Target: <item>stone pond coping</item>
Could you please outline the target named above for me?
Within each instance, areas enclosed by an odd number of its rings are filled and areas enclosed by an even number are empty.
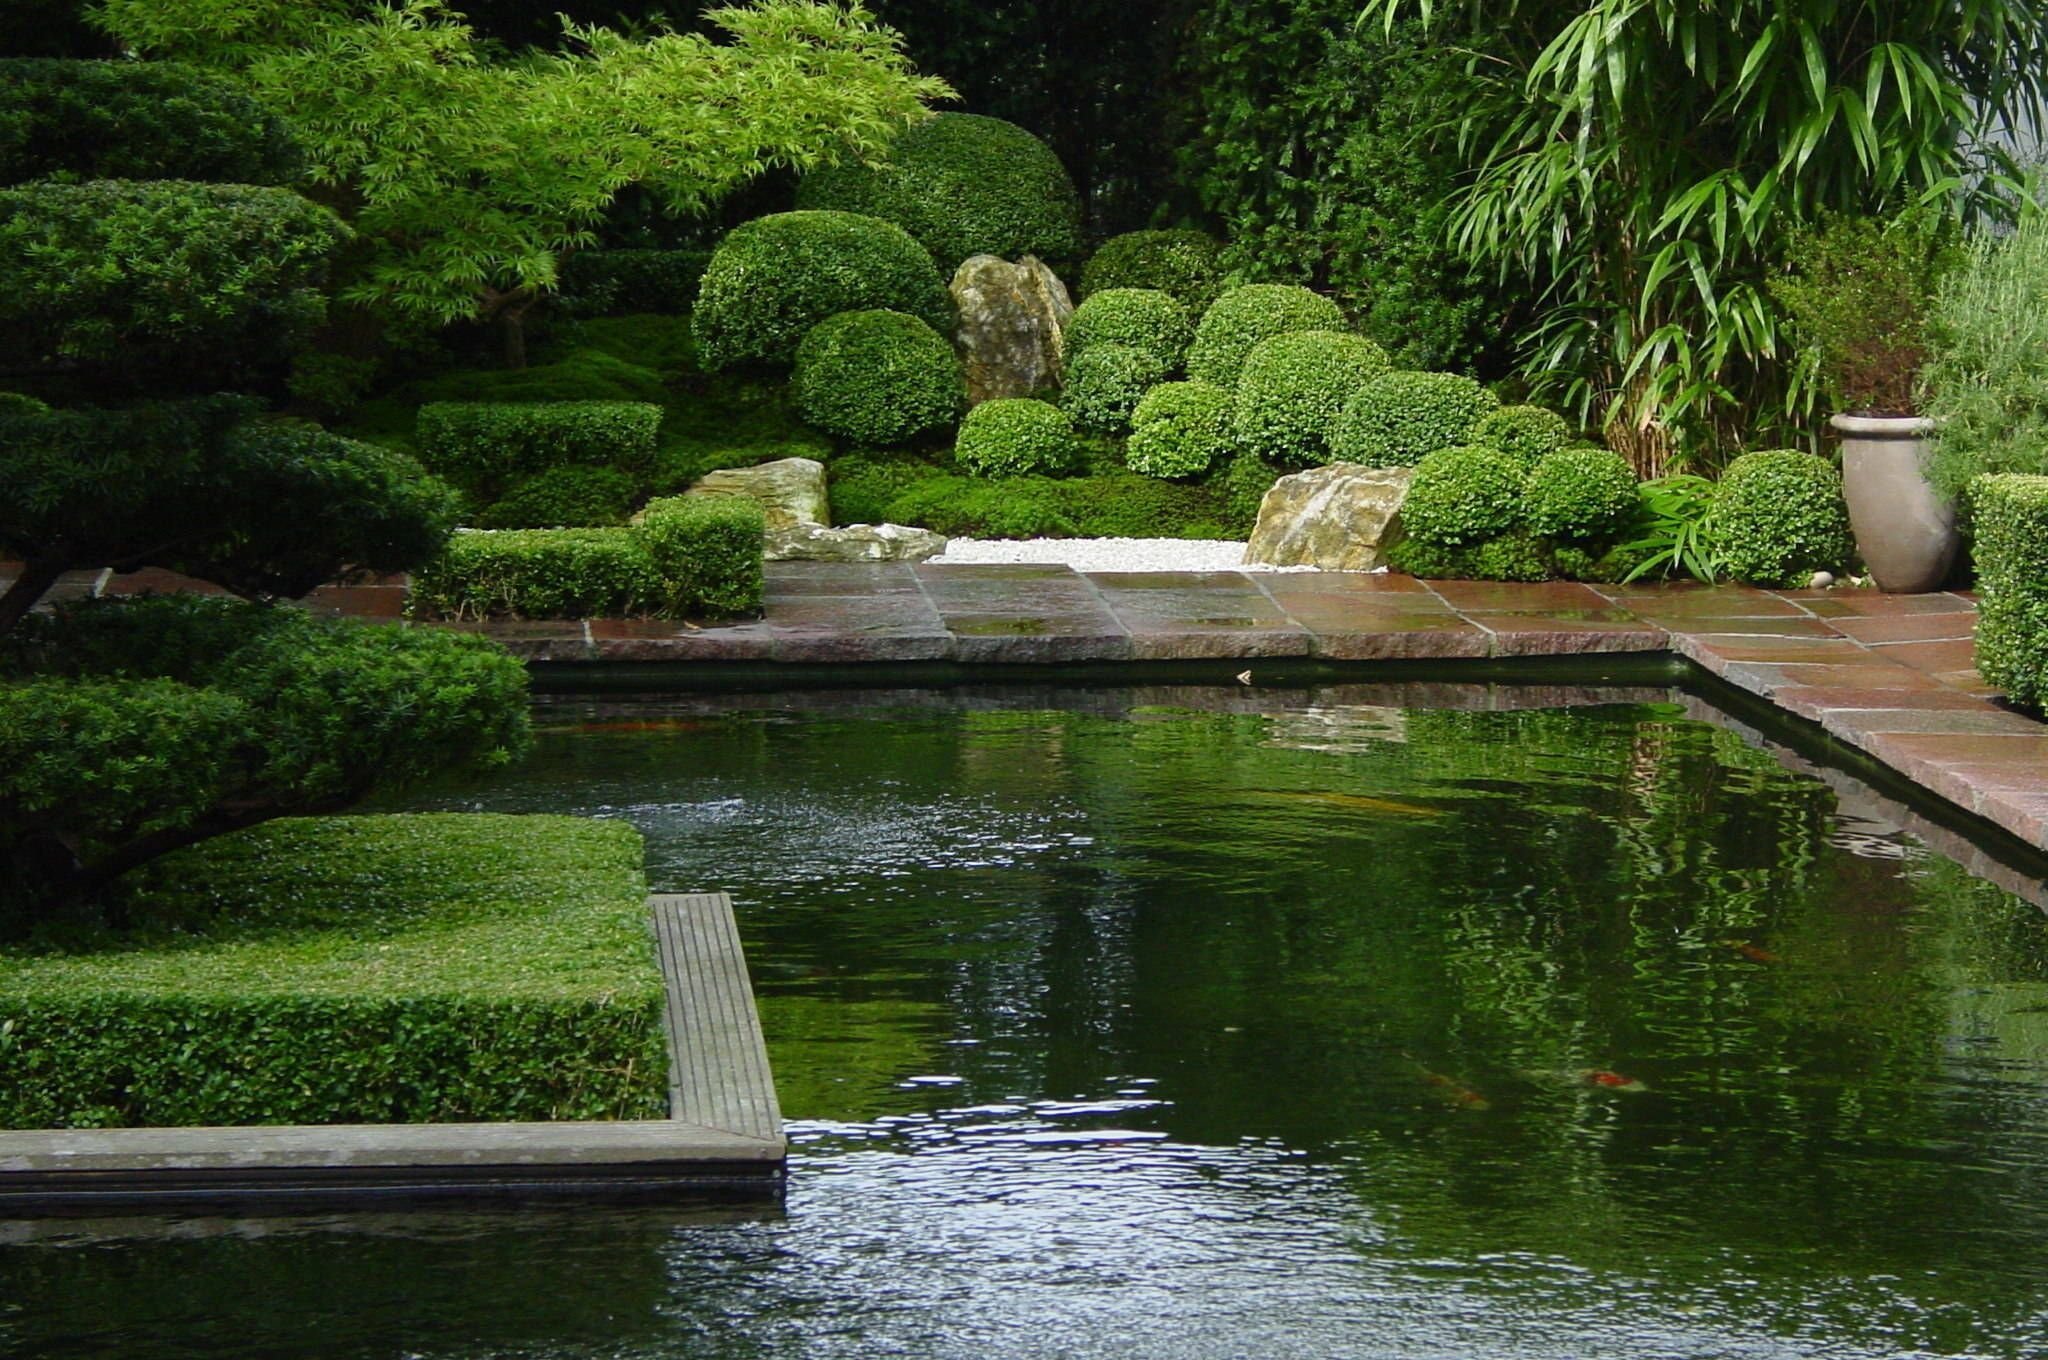
[[[730,899],[721,893],[655,895],[648,901],[667,994],[664,1025],[670,1061],[668,1120],[451,1124],[0,1131],[0,1217],[265,1206],[301,1209],[482,1201],[636,1201],[707,1197],[775,1198],[783,1192],[786,1142]]]
[[[1427,662],[1670,653],[1819,727],[1922,787],[2039,849],[2048,849],[2048,725],[2002,706],[1973,669],[1974,598],[1960,591],[1901,597],[1854,589],[1773,591],[1731,586],[1424,581],[1388,573],[1081,573],[1056,565],[768,563],[766,605],[761,619],[701,626],[664,620],[615,619],[436,625],[483,632],[559,677],[617,667],[777,666],[939,663],[980,666],[1207,661]],[[390,578],[368,585],[323,588],[310,599],[314,609],[365,617],[402,618],[406,582]],[[164,572],[82,575],[63,583],[66,592],[113,595],[196,586]]]

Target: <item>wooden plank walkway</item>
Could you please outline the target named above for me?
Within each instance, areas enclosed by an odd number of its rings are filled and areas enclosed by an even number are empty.
[[[670,1067],[670,1117],[675,1120],[756,1139],[781,1141],[784,1129],[730,898],[722,893],[705,894],[659,894],[650,899],[667,996],[666,1025]]]

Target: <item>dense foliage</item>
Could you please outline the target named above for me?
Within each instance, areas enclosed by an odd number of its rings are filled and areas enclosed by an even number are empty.
[[[1937,338],[1926,374],[1926,414],[1937,422],[1930,474],[1937,488],[1966,507],[1973,480],[1988,473],[2048,473],[2048,214],[2027,216],[2009,236],[1980,235],[1963,264],[1949,276],[1937,299],[1933,328]]]
[[[1121,435],[1130,432],[1133,414],[1143,397],[1169,375],[1170,367],[1159,362],[1156,353],[1126,344],[1097,341],[1066,362],[1060,404],[1078,429],[1094,434]]]
[[[1532,467],[1543,455],[1564,448],[1571,440],[1571,428],[1562,416],[1546,408],[1533,405],[1500,406],[1487,412],[1470,433],[1471,442],[1499,449],[1514,456]]]
[[[1527,526],[1539,535],[1555,538],[1586,540],[1606,539],[1624,529],[1636,515],[1640,505],[1637,479],[1626,460],[1609,450],[1598,448],[1562,449],[1540,457],[1523,486],[1523,508]]]
[[[1206,233],[1189,228],[1128,232],[1107,239],[1090,257],[1080,277],[1079,294],[1083,301],[1113,289],[1159,290],[1168,293],[1194,318],[1203,314],[1224,288],[1220,242]]]
[[[567,465],[545,469],[514,482],[500,498],[484,507],[472,520],[477,528],[502,529],[612,526],[625,522],[638,489],[634,477],[610,467]]]
[[[1184,363],[1193,332],[1187,309],[1168,291],[1150,288],[1110,288],[1091,294],[1075,310],[1064,329],[1062,340],[1064,357],[1069,364],[1095,344],[1116,344],[1144,351],[1162,371],[1177,371]]]
[[[2037,475],[1999,474],[1986,477],[1973,488],[1976,531],[1975,553],[1982,592],[1976,634],[1976,665],[1983,678],[2015,701],[2037,709],[2048,708],[2048,479]]]
[[[1731,462],[1717,485],[1709,525],[1722,565],[1733,578],[1749,584],[1779,587],[1802,586],[1816,570],[1841,571],[1853,558],[1854,550],[1840,473],[1825,459],[1798,451],[1776,450],[1744,454]]]
[[[925,321],[898,311],[872,309],[839,313],[812,328],[797,348],[791,386],[795,409],[808,424],[859,444],[888,446],[955,423],[966,407],[967,390],[961,366],[951,344]]]
[[[1187,356],[1188,377],[1232,389],[1252,349],[1261,341],[1294,331],[1340,331],[1348,328],[1341,310],[1336,303],[1303,287],[1280,284],[1257,284],[1233,288],[1223,293],[1201,318]]]
[[[1028,398],[999,398],[981,402],[969,411],[959,430],[955,453],[959,465],[967,472],[984,477],[1002,477],[1022,474],[1059,473],[1074,470],[1080,461],[1080,450],[1070,418],[1056,406]]]
[[[1227,461],[1237,447],[1234,439],[1235,400],[1231,392],[1202,382],[1164,382],[1148,391],[1133,412],[1132,433],[1126,447],[1126,462],[1132,471],[1161,478],[1196,477]]]
[[[423,464],[471,494],[480,506],[496,500],[517,480],[568,464],[645,471],[653,465],[663,411],[652,403],[596,401],[553,402],[446,402],[423,405],[417,413],[417,442]]]
[[[1449,546],[1468,545],[1499,536],[1521,523],[1524,473],[1514,458],[1492,449],[1477,447],[1452,447],[1426,454],[1418,463],[1400,512],[1403,525],[1410,536],[1428,543]]]
[[[1390,368],[1382,347],[1360,336],[1326,330],[1294,331],[1259,342],[1247,355],[1237,383],[1235,433],[1241,447],[1270,462],[1291,468],[1332,461],[1332,431],[1351,397]]]
[[[711,252],[698,249],[612,249],[576,251],[563,263],[560,272],[561,301],[565,310],[580,315],[605,315],[646,313],[684,314],[692,308]]]
[[[0,59],[0,186],[41,179],[184,180],[268,185],[287,182],[301,168],[297,150],[281,124],[231,81],[217,73],[173,63],[92,60]]]
[[[1372,466],[1411,466],[1431,451],[1476,442],[1479,423],[1497,407],[1497,399],[1477,382],[1456,374],[1402,371],[1382,374],[1357,390],[1343,408],[1330,436],[1335,459]]]

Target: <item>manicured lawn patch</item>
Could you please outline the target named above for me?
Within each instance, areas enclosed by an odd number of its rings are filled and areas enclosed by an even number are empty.
[[[667,1073],[659,1022],[663,992],[646,921],[640,836],[624,824],[551,816],[431,814],[282,820],[171,856],[150,872],[131,933],[74,925],[0,951],[0,1127],[467,1121],[662,1117]]]

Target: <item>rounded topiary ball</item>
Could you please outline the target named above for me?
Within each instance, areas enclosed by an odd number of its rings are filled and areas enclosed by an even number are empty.
[[[1098,343],[1072,360],[1066,367],[1060,405],[1077,428],[1094,434],[1117,435],[1129,431],[1134,411],[1146,392],[1167,376],[1167,369],[1150,353],[1124,344]]]
[[[1501,406],[1486,413],[1470,434],[1470,443],[1494,448],[1514,456],[1530,467],[1545,455],[1565,448],[1571,442],[1571,430],[1564,417],[1546,408],[1533,405]]]
[[[1219,386],[1234,388],[1246,358],[1259,342],[1289,332],[1346,329],[1345,318],[1335,302],[1300,286],[1272,284],[1238,286],[1223,293],[1201,318],[1187,356],[1187,376]]]
[[[1476,381],[1454,373],[1401,372],[1385,373],[1357,391],[1342,412],[1331,435],[1335,459],[1372,466],[1409,466],[1435,450],[1470,444],[1480,421],[1497,408],[1497,399]]]
[[[1636,513],[1640,503],[1635,472],[1624,458],[1610,450],[1589,447],[1558,450],[1541,456],[1523,484],[1523,504],[1528,525],[1535,533],[1564,539],[1598,539],[1622,530]]]
[[[1780,588],[1804,585],[1815,570],[1839,571],[1853,557],[1853,541],[1839,472],[1827,459],[1788,449],[1743,454],[1728,465],[1716,488],[1708,522],[1709,535],[1731,577],[1747,583]]]
[[[1524,473],[1517,460],[1496,450],[1478,447],[1454,447],[1435,451],[1421,458],[1401,507],[1401,522],[1409,535],[1426,543],[1454,546],[1476,543],[1501,535],[1521,524]]]
[[[1131,470],[1155,477],[1182,478],[1200,475],[1234,453],[1234,398],[1231,392],[1207,383],[1190,381],[1163,383],[1147,392],[1132,415],[1133,432],[1126,446],[1126,464]]]
[[[1056,264],[1078,260],[1081,240],[1079,197],[1064,167],[1047,145],[1021,127],[999,119],[963,113],[939,113],[910,126],[888,148],[886,163],[872,166],[854,162],[814,170],[803,178],[796,193],[799,208],[840,210],[870,215],[899,225],[922,244],[948,273],[970,256],[987,253],[1012,261],[1027,253]]]
[[[954,318],[950,295],[929,254],[900,228],[876,218],[841,212],[789,212],[759,218],[736,227],[720,242],[702,276],[691,322],[700,362],[709,371],[750,362],[790,362],[804,336],[818,323],[839,313],[880,308],[915,316],[943,334],[951,330]]]
[[[871,309],[839,314],[820,323],[807,334],[798,348],[791,392],[799,417],[820,430],[865,444],[891,445],[957,420],[966,403],[966,383],[952,346],[922,320],[899,312]]]
[[[1282,466],[1307,466],[1330,461],[1330,434],[1346,403],[1357,391],[1391,367],[1384,349],[1369,339],[1336,331],[1298,331],[1263,340],[1249,353],[1238,379],[1235,433],[1243,448]]]
[[[1092,296],[1078,307],[1068,322],[1062,340],[1064,358],[1069,367],[1092,346],[1107,344],[1123,345],[1146,352],[1163,371],[1177,370],[1184,360],[1193,332],[1187,311],[1169,294],[1158,289],[1112,289]]]
[[[1157,289],[1171,294],[1192,316],[1200,316],[1222,291],[1221,244],[1206,233],[1188,228],[1123,233],[1106,240],[1085,265],[1080,282],[1080,295],[1085,299],[1112,289]]]
[[[982,402],[970,410],[959,432],[954,456],[962,468],[973,474],[992,477],[1026,474],[1055,474],[1071,471],[1080,461],[1080,450],[1072,424],[1059,408],[1031,398],[999,398]]]

